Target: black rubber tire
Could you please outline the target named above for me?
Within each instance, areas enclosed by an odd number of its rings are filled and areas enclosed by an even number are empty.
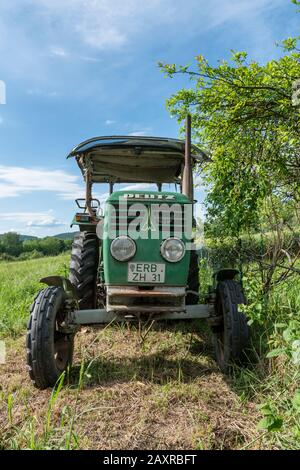
[[[231,366],[235,363],[242,365],[245,361],[246,357],[245,353],[250,343],[250,332],[245,314],[239,311],[239,305],[245,303],[245,299],[242,287],[238,281],[232,280],[225,280],[218,283],[216,291],[216,302],[215,307],[217,315],[222,317],[221,325],[213,326],[215,352],[218,365],[222,372],[226,373],[230,372]]]
[[[79,300],[79,309],[91,309],[96,307],[97,274],[99,258],[99,244],[100,242],[95,232],[82,231],[75,235],[72,246],[69,279],[75,288],[76,288]]]
[[[198,255],[196,251],[195,250],[191,250],[190,257],[190,261],[188,279],[188,290],[190,290],[199,293],[199,286],[200,288],[199,279],[199,264]],[[188,293],[186,297],[186,305],[191,305],[198,304],[199,298],[200,297],[192,293]]]
[[[65,295],[62,288],[50,286],[40,291],[36,297],[31,307],[31,313],[28,325],[26,341],[27,355],[27,363],[30,377],[37,388],[42,389],[54,386],[57,381],[63,372],[72,363],[72,359],[74,346],[74,334],[64,334],[59,332],[57,328],[57,321],[63,319],[58,315],[61,315],[65,299]],[[57,351],[57,344],[60,347],[63,357]]]

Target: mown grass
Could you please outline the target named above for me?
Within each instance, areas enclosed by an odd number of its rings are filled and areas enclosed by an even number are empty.
[[[172,322],[155,324],[143,343],[136,325],[117,324],[99,328],[84,328],[76,337],[74,364],[54,390],[41,391],[34,389],[28,377],[25,364],[24,331],[31,303],[36,293],[42,286],[38,279],[49,274],[68,274],[68,255],[21,262],[0,263],[0,333],[7,346],[7,363],[0,366],[1,375],[0,392],[0,449],[78,449],[82,448],[103,449],[164,449],[252,449],[300,449],[300,402],[296,401],[300,380],[299,366],[293,363],[289,354],[289,343],[282,333],[292,321],[299,319],[300,303],[300,283],[297,275],[277,286],[262,307],[253,304],[259,311],[254,314],[252,363],[245,368],[234,367],[232,377],[225,377],[218,371],[214,358],[209,331],[205,322]],[[266,418],[281,424],[276,430],[258,429],[257,423]],[[202,261],[200,277],[205,288],[209,285],[211,270]],[[280,346],[285,352],[277,357],[267,358],[267,352]],[[287,325],[278,328],[275,324]]]
[[[238,448],[256,436],[252,405],[242,401],[218,371],[212,356],[212,350],[203,324],[178,322],[170,324],[157,324],[149,333],[142,346],[137,327],[133,325],[116,325],[98,329],[84,329],[77,335],[74,365],[65,378],[63,387],[56,394],[49,390],[41,391],[34,389],[27,378],[23,364],[23,338],[15,339],[8,345],[9,356],[3,372],[5,376],[0,397],[0,445],[4,448],[54,449],[79,448],[108,449],[189,449]]]

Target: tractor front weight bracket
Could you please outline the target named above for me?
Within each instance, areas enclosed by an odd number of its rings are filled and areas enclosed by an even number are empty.
[[[183,311],[171,311],[154,313],[139,311],[128,311],[128,313],[115,311],[108,311],[104,309],[74,310],[72,314],[72,322],[78,325],[93,324],[107,324],[112,322],[135,321],[143,319],[143,318],[148,319],[150,314],[152,320],[182,320],[203,319],[207,319],[212,317],[214,313],[214,306],[207,304],[197,304],[195,305],[187,305]]]

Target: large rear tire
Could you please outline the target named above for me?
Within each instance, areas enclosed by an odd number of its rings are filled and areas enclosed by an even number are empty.
[[[236,281],[230,279],[218,282],[216,293],[216,301],[215,306],[216,316],[220,318],[220,324],[213,327],[214,343],[217,362],[222,372],[228,373],[232,365],[236,363],[242,364],[246,358],[246,351],[250,344],[250,332],[245,314],[239,311],[239,305],[246,303],[241,284]]]
[[[60,326],[64,319],[64,311],[65,295],[62,288],[50,286],[40,291],[32,304],[30,318],[28,324],[26,343],[27,351],[27,363],[30,377],[37,388],[42,389],[55,385],[60,376],[68,367],[72,362],[74,343],[74,334],[67,334],[62,332]]]
[[[75,235],[71,253],[70,272],[69,279],[75,288],[76,288],[79,300],[79,309],[90,309],[95,308],[96,304],[97,280],[97,273],[99,258],[99,240],[94,232],[83,231]]]

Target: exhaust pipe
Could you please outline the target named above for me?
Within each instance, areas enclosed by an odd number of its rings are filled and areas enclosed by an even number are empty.
[[[194,198],[193,193],[193,177],[192,173],[191,150],[191,116],[189,113],[186,117],[186,125],[185,148],[185,157],[183,173],[182,178],[182,194],[186,195],[192,202]]]

